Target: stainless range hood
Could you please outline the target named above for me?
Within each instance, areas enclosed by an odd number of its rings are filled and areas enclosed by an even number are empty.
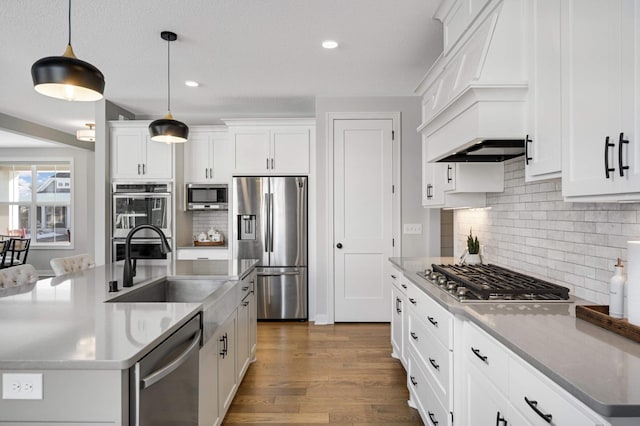
[[[457,152],[437,161],[439,162],[500,162],[521,156],[525,154],[524,139],[513,139],[511,140],[485,140],[477,143],[467,148]]]
[[[444,52],[428,72],[416,90],[423,98],[423,121],[418,130],[423,136],[427,147],[425,159],[429,162],[493,162],[507,160],[524,154],[524,139],[527,127],[527,102],[528,88],[526,64],[524,5],[524,0],[505,0],[499,2],[491,1],[486,3],[486,8],[477,15],[458,39],[446,43]],[[441,20],[446,28],[458,9],[454,7],[449,10],[440,10],[435,18]]]

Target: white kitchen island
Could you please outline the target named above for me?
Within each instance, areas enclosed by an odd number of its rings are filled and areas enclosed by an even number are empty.
[[[148,266],[138,265],[133,288],[121,289],[123,265],[113,264],[40,281],[27,292],[0,298],[0,375],[15,373],[42,374],[42,399],[8,399],[0,398],[0,424],[21,424],[28,425],[76,423],[82,425],[102,424],[129,425],[129,368],[170,335],[202,311],[205,303],[210,314],[203,327],[211,334],[239,306],[244,294],[244,285],[239,284],[253,272],[256,262],[251,260],[233,261],[220,260],[216,261],[176,261],[168,265]],[[222,282],[215,296],[204,303],[104,303],[110,299],[136,290],[163,277],[208,279]],[[120,292],[108,293],[108,283],[118,279]]]

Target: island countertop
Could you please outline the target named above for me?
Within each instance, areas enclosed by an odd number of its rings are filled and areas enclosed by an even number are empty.
[[[25,292],[0,298],[0,359],[0,369],[10,370],[49,369],[127,369],[165,338],[199,312],[202,307],[202,303],[105,303],[105,301],[145,284],[163,277],[191,277],[227,281],[230,289],[237,280],[248,274],[257,262],[252,260],[208,260],[188,261],[179,260],[167,265],[139,265],[132,289],[122,289],[122,263],[112,264],[39,281]],[[109,294],[107,282],[118,279],[120,292]]]
[[[391,262],[400,269],[408,279],[450,312],[474,323],[564,389],[598,413],[607,417],[640,417],[640,344],[575,317],[575,304],[589,304],[589,302],[576,298],[574,303],[459,303],[436,286],[432,285],[415,273],[429,267],[433,263],[455,263],[458,259],[448,258],[390,258]]]

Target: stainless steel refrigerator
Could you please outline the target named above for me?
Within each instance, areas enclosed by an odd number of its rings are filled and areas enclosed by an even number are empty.
[[[308,313],[308,177],[292,176],[288,177],[233,177],[234,259],[261,259],[261,265],[258,269],[257,296],[258,320],[307,320]]]

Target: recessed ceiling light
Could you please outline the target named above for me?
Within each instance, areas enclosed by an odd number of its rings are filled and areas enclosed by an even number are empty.
[[[334,49],[338,47],[338,43],[336,41],[332,40],[326,40],[322,42],[322,47],[326,49]]]
[[[185,81],[185,85],[189,87],[198,87],[199,85],[199,83],[195,81],[190,80],[186,80],[188,81]]]

